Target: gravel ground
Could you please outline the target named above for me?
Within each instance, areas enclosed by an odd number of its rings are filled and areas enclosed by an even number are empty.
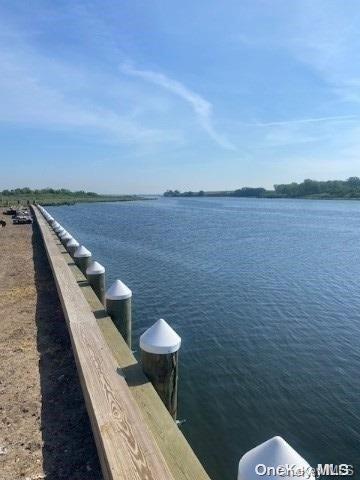
[[[71,349],[70,341],[51,272],[37,227],[30,225],[12,225],[11,218],[0,215],[7,223],[6,228],[0,228],[0,480],[36,479],[61,480],[101,480],[100,468]]]

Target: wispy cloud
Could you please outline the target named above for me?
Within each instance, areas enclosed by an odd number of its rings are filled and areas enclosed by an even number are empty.
[[[130,101],[137,98],[138,93],[120,82],[117,76],[105,75],[88,68],[71,65],[38,52],[19,32],[6,27],[0,34],[0,123],[47,130],[70,131],[76,130],[106,143],[125,144],[135,144],[139,148],[142,144],[183,143],[182,133],[175,129],[159,128],[155,125],[147,126],[140,120],[135,119],[133,112],[138,103]],[[104,84],[113,92],[125,92],[122,98],[111,102],[107,101],[104,92]],[[129,100],[126,108],[123,98]],[[15,40],[11,43],[7,40],[11,37]]]
[[[182,99],[190,105],[198,120],[201,126],[218,145],[226,149],[232,150],[236,150],[234,145],[222,135],[217,132],[213,125],[213,107],[211,103],[201,96],[188,88],[180,82],[171,78],[161,73],[148,70],[141,70],[134,68],[128,64],[121,65],[121,71],[125,74],[143,79],[172,93]]]
[[[343,122],[359,120],[360,117],[355,115],[345,115],[341,116],[330,116],[311,118],[296,119],[292,119],[284,121],[258,122],[250,123],[246,123],[247,126],[266,127],[297,124],[321,123],[326,122]]]
[[[288,26],[290,32],[287,43],[284,47],[292,52],[296,59],[311,67],[318,76],[331,87],[334,93],[342,100],[355,103],[360,103],[360,69],[358,59],[358,52],[360,45],[358,33],[359,12],[357,2],[351,0],[347,2],[329,2],[325,0],[319,0],[315,2],[311,0],[304,0],[296,4],[289,21]]]

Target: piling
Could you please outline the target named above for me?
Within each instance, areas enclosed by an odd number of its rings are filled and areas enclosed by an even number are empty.
[[[105,305],[105,268],[98,262],[94,261],[87,267],[86,272],[86,276],[90,285],[103,305]]]
[[[62,239],[65,235],[68,235],[68,233],[64,228],[63,230],[59,232],[58,236],[61,241]]]
[[[178,351],[181,345],[181,338],[168,324],[165,320],[160,319],[151,327],[142,334],[140,338],[141,358],[143,371],[149,379],[172,417],[176,421],[177,411],[178,372]]]
[[[73,238],[71,234],[68,232],[67,232],[60,237],[61,243],[65,246],[69,240],[71,240]]]
[[[305,479],[314,480],[315,478],[310,466],[306,460],[302,457],[280,436],[276,436],[261,444],[244,454],[239,463],[238,472],[238,480],[256,480],[260,478],[289,478],[292,476],[299,479]],[[287,474],[283,471],[275,469],[286,468],[286,465],[291,466],[294,471]],[[274,469],[276,473],[271,475],[270,470],[266,471],[264,469]]]
[[[73,257],[75,261],[76,265],[77,265],[84,275],[86,275],[86,270],[89,265],[91,261],[91,252],[82,245],[75,250]]]
[[[73,238],[72,238],[66,243],[65,247],[69,254],[73,257],[75,252],[79,246],[79,243]]]
[[[131,303],[132,292],[124,283],[119,280],[116,280],[107,291],[105,296],[106,298],[106,308],[107,312],[112,319],[115,325],[123,337],[130,349],[131,349],[131,334],[132,326]]]

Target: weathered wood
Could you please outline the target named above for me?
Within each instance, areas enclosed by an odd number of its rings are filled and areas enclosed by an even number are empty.
[[[78,371],[102,466],[103,474],[106,479],[117,480],[169,480],[173,478],[160,451],[143,418],[140,410],[133,398],[123,375],[111,354],[88,303],[68,266],[62,252],[58,247],[44,219],[36,208],[33,208],[40,228],[68,327]]]
[[[109,315],[125,340],[131,350],[132,334],[132,326],[131,303],[132,292],[121,280],[117,279],[106,292],[105,296],[106,302],[106,310]]]
[[[73,259],[58,241],[58,246],[74,277],[81,288],[83,294],[96,318],[100,329],[119,367],[123,373],[132,395],[140,409],[144,419],[151,431],[158,445],[175,480],[210,480],[202,465],[182,433],[173,420],[151,383],[144,374],[141,366],[137,361],[109,316],[106,313],[103,306],[90,286],[82,273],[75,264]]]
[[[131,348],[132,336],[131,338],[132,327],[131,304],[131,298],[123,300],[112,300],[106,299],[106,308],[107,312],[112,319],[115,325],[123,337],[129,348]]]
[[[145,375],[148,377],[170,414],[176,421],[177,414],[177,396],[178,374],[178,351],[170,354],[154,354],[141,350],[141,361]]]
[[[82,291],[97,318],[98,324],[110,349],[124,374],[128,385],[133,396],[140,408],[148,427],[150,428],[171,472],[176,480],[209,480],[209,477],[180,430],[176,425],[151,383],[144,374],[141,366],[130,351],[121,335],[97,298],[90,286],[86,285],[85,279],[77,267],[72,263],[72,259],[68,256],[69,265],[78,282],[82,283]]]
[[[93,262],[86,270],[86,276],[89,283],[93,289],[99,299],[101,303],[105,305],[105,269],[102,265],[97,262]]]
[[[91,262],[91,253],[90,255],[82,256],[76,254],[78,253],[80,248],[84,248],[82,247],[80,247],[75,251],[74,256],[74,260],[76,264],[83,273],[86,274],[86,270],[89,266]]]

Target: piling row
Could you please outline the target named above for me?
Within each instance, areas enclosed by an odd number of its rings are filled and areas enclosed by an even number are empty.
[[[118,278],[106,291],[105,267],[93,259],[91,251],[81,244],[41,206],[38,206],[42,214],[85,277],[99,299],[104,306],[108,314],[131,350],[132,343],[132,291]],[[153,385],[172,417],[176,420],[177,412],[178,370],[178,353],[181,343],[181,337],[161,318],[141,336],[140,341],[142,364],[143,371]]]
[[[36,205],[41,213],[87,280],[130,349],[132,344],[132,315],[131,311],[132,291],[118,278],[106,291],[105,267],[93,259],[92,254],[85,246],[81,244],[58,222],[40,205]],[[179,350],[181,345],[181,338],[164,319],[159,319],[140,336],[141,363],[143,372],[150,381],[175,422],[177,415],[178,375]],[[273,479],[288,478],[294,476],[300,479],[315,479],[315,472],[304,458],[299,455],[282,437],[276,436],[262,443],[246,453],[241,457],[238,467],[238,480],[254,480],[266,476]]]

